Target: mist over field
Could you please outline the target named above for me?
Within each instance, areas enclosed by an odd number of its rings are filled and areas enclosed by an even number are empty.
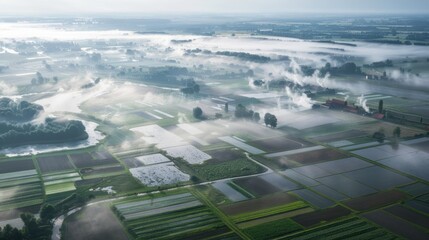
[[[428,3],[424,1],[330,1],[241,1],[157,1],[147,0],[71,1],[67,0],[30,2],[18,0],[0,2],[0,163],[0,239],[77,239],[309,239],[315,236],[329,236],[336,239],[428,239],[429,179],[429,32]]]

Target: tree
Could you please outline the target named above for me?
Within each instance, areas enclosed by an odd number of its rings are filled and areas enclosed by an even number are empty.
[[[396,127],[393,131],[393,135],[394,137],[399,138],[401,134],[401,128],[400,127]]]
[[[253,121],[255,122],[259,122],[260,120],[260,114],[258,112],[254,112],[252,118]]]
[[[247,111],[246,107],[241,104],[239,104],[236,106],[235,113],[235,117],[238,118],[242,118],[246,117],[247,113]]]
[[[203,114],[203,112],[201,108],[199,107],[197,107],[193,109],[193,114],[194,118],[201,119]]]
[[[54,206],[50,204],[45,204],[47,205],[43,205],[42,209],[41,207],[40,216],[41,220],[45,222],[49,222],[54,218],[56,214],[56,210]]]
[[[385,138],[384,130],[382,129],[380,129],[380,130],[376,132],[373,134],[373,138],[377,140],[377,141],[381,143],[384,142]]]
[[[194,94],[195,93],[199,93],[200,90],[200,86],[197,84],[196,83],[193,87]]]
[[[275,115],[268,113],[266,113],[264,117],[264,121],[265,125],[270,126],[273,128],[275,128],[277,125],[277,119]]]
[[[382,113],[383,111],[383,100],[379,100],[379,104],[378,109],[379,113]]]
[[[224,110],[226,114],[227,112],[228,114],[229,109],[229,105],[227,101],[225,104]]]

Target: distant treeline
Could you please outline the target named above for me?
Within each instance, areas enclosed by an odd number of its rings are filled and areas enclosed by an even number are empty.
[[[35,123],[33,122],[44,110],[41,105],[31,103],[26,101],[16,102],[8,98],[0,98],[0,148],[12,147],[24,145],[35,144],[60,143],[87,139],[88,137],[85,127],[81,121],[71,120],[58,120],[54,118],[47,118],[41,121],[43,123]]]
[[[0,98],[0,121],[18,121],[20,122],[25,121],[29,121],[35,118],[39,113],[43,111],[43,106],[31,103],[26,101],[16,102],[11,99],[7,98]]]
[[[214,52],[213,52],[209,50],[202,50],[198,48],[196,49],[189,49],[185,51],[185,55],[195,54],[198,53],[215,55],[224,56],[235,57],[241,60],[262,63],[267,63],[267,62],[271,61],[271,58],[265,56],[243,52],[220,51]]]
[[[72,120],[62,121],[57,121],[53,119],[48,119],[42,124],[33,124],[29,123],[23,124],[12,124],[4,122],[0,122],[0,148],[11,147],[33,144],[37,144],[60,143],[73,141],[84,140],[88,138],[88,135],[85,130],[85,127],[81,121]]]

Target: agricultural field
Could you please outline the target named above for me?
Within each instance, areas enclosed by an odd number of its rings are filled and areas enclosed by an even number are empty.
[[[175,164],[171,162],[162,163],[145,166],[134,168],[128,169],[134,177],[139,180],[142,184],[153,187],[155,186],[170,185],[182,182],[190,181],[190,176],[187,174],[179,170]]]
[[[67,155],[57,155],[53,156],[44,156],[37,157],[37,161],[41,172],[44,174],[55,172],[57,172],[73,170],[74,168],[69,159]]]
[[[319,238],[321,236],[331,239],[354,239],[369,240],[378,238],[385,239],[399,239],[396,235],[392,234],[385,230],[358,218],[351,218],[346,220],[340,221],[315,228],[295,234],[289,235],[280,239],[303,239],[303,240]]]
[[[33,164],[33,160],[18,160],[4,161],[0,162],[0,173],[0,197],[0,211],[25,207],[35,205],[40,205],[43,201],[43,187],[42,182]]]
[[[131,235],[137,239],[147,239],[170,238],[178,239],[185,238],[191,239],[193,235],[197,235],[206,232],[211,232],[215,236],[229,231],[217,217],[212,213],[210,209],[204,206],[203,203],[190,193],[184,193],[142,200],[135,199],[131,201],[121,202],[114,204],[113,208],[115,212],[124,224]],[[222,229],[219,231],[213,231],[213,230]]]
[[[235,138],[229,136],[225,136],[223,137],[219,137],[219,139],[223,141],[241,149],[249,153],[254,154],[260,154],[265,153],[264,151],[250,145],[242,141],[238,140]]]
[[[195,147],[191,145],[182,145],[184,146],[180,146],[168,148],[163,149],[165,150],[167,155],[173,158],[180,158],[184,160],[190,164],[201,164],[205,162],[207,160],[211,159],[211,156],[203,152]]]
[[[335,206],[335,207],[323,209],[317,211],[306,213],[293,217],[292,218],[294,221],[305,227],[308,227],[313,226],[318,224],[335,220],[349,215],[351,212],[350,210],[344,207],[340,206]]]
[[[251,237],[252,239],[263,240],[273,239],[273,238],[291,233],[302,229],[302,227],[298,224],[291,220],[287,218],[285,219],[284,219],[268,222],[255,226],[244,229],[243,231]]]
[[[46,189],[49,185],[50,186],[49,188],[53,187],[56,185],[66,183],[72,183],[76,181],[82,180],[82,179],[79,174],[80,173],[74,172],[65,172],[67,173],[52,174],[48,174],[42,175],[42,178],[44,182],[44,184]],[[48,191],[47,194],[49,195]]]
[[[168,162],[170,161],[168,158],[161,154],[154,154],[150,155],[146,155],[138,157],[135,158],[144,165],[158,164],[161,163]]]
[[[251,177],[247,178],[240,178],[233,181],[235,184],[244,189],[252,195],[256,197],[258,197],[271,194],[280,191],[280,189],[272,185],[268,182],[258,177]]]
[[[266,171],[266,169],[259,165],[245,158],[239,158],[239,159],[228,161],[224,161],[220,162],[214,159],[208,160],[202,164],[193,165],[189,166],[195,175],[201,179],[209,181],[217,180],[226,178],[243,176],[255,174],[262,173]]]
[[[287,168],[291,168],[306,165],[320,163],[338,159],[347,158],[348,156],[344,153],[332,149],[328,149],[322,146],[315,146],[299,149],[275,153],[265,155],[265,157],[269,158],[270,162],[276,166],[276,168],[283,170]]]
[[[223,240],[306,239],[429,239],[429,101],[428,94],[429,60],[428,17],[410,14],[382,16],[372,15],[323,17],[316,14],[302,18],[284,17],[254,18],[253,14],[239,18],[221,15],[172,18],[167,14],[159,18],[136,19],[116,17],[50,18],[48,13],[46,18],[9,18],[0,20],[0,205],[0,239],[8,230],[6,223],[30,225],[19,219],[21,213],[28,212],[44,219],[41,209],[54,210],[52,236],[43,238],[54,240],[101,239]],[[33,226],[25,226],[20,232],[29,240]],[[40,230],[51,230],[44,224]],[[265,7],[274,6],[267,1]]]
[[[219,181],[211,185],[223,194],[230,200],[234,202],[236,202],[246,200],[249,198],[247,197],[232,187],[231,186],[228,182],[224,181]]]
[[[363,217],[376,224],[404,238],[409,239],[421,239],[421,240],[429,238],[429,234],[425,231],[403,219],[397,217],[389,213],[382,210],[377,210],[371,212],[362,214]]]
[[[307,189],[298,189],[300,190],[295,190],[290,193],[292,193],[297,195],[301,198],[317,208],[321,208],[321,209],[330,207],[336,204],[332,201],[322,196]]]
[[[219,206],[220,210],[230,217],[233,221],[238,223],[266,217],[279,214],[290,212],[301,209],[305,209],[309,207],[308,204],[301,201],[297,198],[289,194],[285,193],[277,193],[268,196],[230,204]]]
[[[277,137],[258,140],[250,142],[250,144],[266,152],[270,153],[293,150],[301,148],[313,146],[314,144],[311,143],[302,139],[290,137],[285,137],[281,136],[283,137]]]
[[[406,145],[399,144],[398,148],[387,145],[377,146],[379,147],[366,148],[361,150],[353,151],[354,154],[358,155],[377,162],[391,168],[422,179],[428,181],[429,177],[425,170],[429,167],[429,153],[422,151]]]
[[[404,201],[408,198],[406,194],[396,190],[389,190],[391,191],[384,192],[380,192],[370,195],[350,200],[344,202],[345,205],[350,208],[357,211],[365,211],[378,208],[398,202]]]
[[[174,146],[183,145],[183,138],[180,137],[175,134],[168,131],[158,125],[149,125],[140,127],[134,128],[130,130],[138,133],[142,135],[142,139],[148,144],[153,144],[160,148],[170,147]]]

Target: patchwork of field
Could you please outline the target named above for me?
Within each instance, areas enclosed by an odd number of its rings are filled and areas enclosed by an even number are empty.
[[[346,158],[337,160],[325,162],[286,170],[282,174],[304,186],[309,187],[313,190],[320,193],[325,196],[336,201],[359,197],[385,190],[395,187],[409,184],[415,181],[407,177],[356,158]]]
[[[419,178],[429,181],[429,176],[426,171],[429,167],[429,153],[425,152],[409,146],[401,144],[400,143],[397,147],[386,145],[358,150],[352,152],[355,154],[377,162],[384,165],[394,169]]]
[[[363,217],[388,230],[404,238],[409,239],[419,239],[423,240],[429,238],[427,231],[422,230],[416,226],[403,219],[397,217],[389,213],[382,210],[378,210],[371,212],[362,214]]]
[[[41,204],[43,201],[43,188],[42,183],[34,166],[32,160],[27,159],[25,160],[13,160],[0,162],[0,211],[19,208]]]
[[[229,232],[228,228],[200,201],[196,197],[189,193],[184,193],[160,197],[150,199],[129,201],[116,203],[114,206],[115,211],[123,222],[131,235],[137,239],[163,239],[167,238],[174,239],[180,239],[182,238],[191,239],[195,236],[204,237],[202,234],[210,233],[214,236]]]

